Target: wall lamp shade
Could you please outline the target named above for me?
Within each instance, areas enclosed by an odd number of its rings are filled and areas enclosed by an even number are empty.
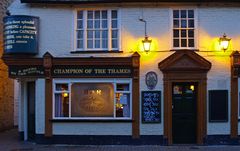
[[[148,39],[148,38],[146,35],[143,41],[142,39],[143,47],[145,52],[149,52],[150,50],[152,40]]]
[[[222,37],[219,38],[219,43],[222,50],[226,51],[228,49],[229,45],[231,39],[226,37],[228,36],[224,33]]]

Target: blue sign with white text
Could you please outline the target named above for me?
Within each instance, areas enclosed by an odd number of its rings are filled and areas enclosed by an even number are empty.
[[[39,17],[20,15],[11,15],[13,16],[8,16],[4,17],[3,21],[4,23],[4,53],[7,54],[36,54],[38,53],[38,49],[39,23]]]

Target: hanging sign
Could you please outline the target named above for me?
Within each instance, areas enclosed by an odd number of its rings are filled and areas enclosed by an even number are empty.
[[[142,123],[160,123],[161,121],[161,91],[142,91]]]
[[[38,49],[39,21],[39,17],[20,15],[11,15],[13,16],[8,16],[4,17],[3,21],[4,23],[4,53],[7,54],[36,54],[38,53]]]

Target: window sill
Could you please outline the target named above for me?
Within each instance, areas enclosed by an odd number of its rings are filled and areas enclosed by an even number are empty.
[[[186,50],[184,51],[188,50],[194,51],[199,51],[199,49],[190,48],[188,49],[187,48],[183,49],[179,49],[175,48],[176,49],[172,49],[169,51],[183,51]]]
[[[51,122],[61,123],[65,122],[63,123],[68,122],[70,123],[75,122],[97,122],[101,123],[99,122],[104,122],[108,123],[109,122],[117,123],[121,123],[125,122],[123,123],[129,123],[134,121],[131,119],[52,119]]]
[[[91,50],[88,51],[88,50],[84,51],[72,51],[69,53],[76,54],[82,54],[95,53],[123,53],[123,51],[114,50],[110,51],[106,50],[100,51],[95,50],[97,51]]]

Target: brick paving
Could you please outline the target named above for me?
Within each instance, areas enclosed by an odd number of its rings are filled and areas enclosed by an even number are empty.
[[[139,146],[117,145],[92,146],[74,145],[41,145],[29,142],[21,141],[18,140],[18,133],[16,129],[12,129],[14,130],[7,131],[0,133],[0,151],[240,151],[240,145],[238,146],[193,146],[187,145],[165,146],[149,145]]]

